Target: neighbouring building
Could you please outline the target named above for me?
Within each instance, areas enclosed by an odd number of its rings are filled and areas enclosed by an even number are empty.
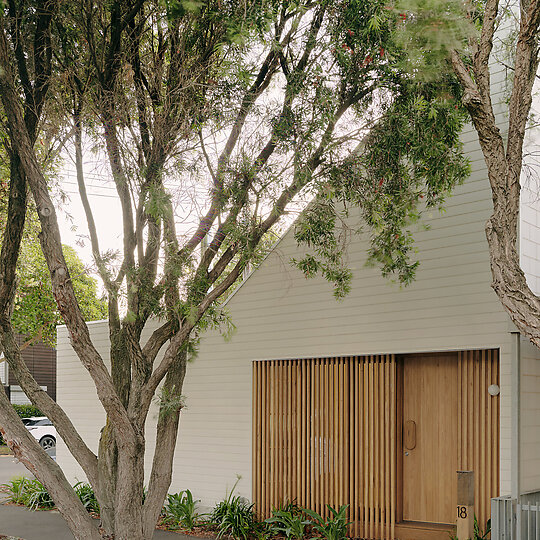
[[[36,381],[42,389],[46,391],[53,400],[56,400],[56,349],[46,344],[39,340],[35,342],[26,338],[18,333],[16,337],[17,342],[21,348],[21,353],[25,362]],[[6,361],[0,361],[0,381],[9,397],[11,402],[15,404],[30,404],[31,402],[23,391],[14,375],[10,370]]]

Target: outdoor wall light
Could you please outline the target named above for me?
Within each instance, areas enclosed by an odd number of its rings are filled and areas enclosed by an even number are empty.
[[[497,384],[493,384],[488,387],[488,393],[492,396],[496,396],[500,394],[500,388]]]

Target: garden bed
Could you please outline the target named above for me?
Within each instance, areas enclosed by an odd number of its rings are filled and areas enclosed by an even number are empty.
[[[342,540],[346,538],[349,525],[346,518],[347,506],[343,506],[338,510],[328,507],[330,516],[325,518],[306,508],[302,508],[291,502],[273,510],[272,517],[263,521],[258,520],[253,510],[254,505],[242,497],[233,494],[234,488],[227,497],[215,506],[211,514],[199,514],[197,506],[199,501],[194,499],[189,489],[175,494],[169,494],[157,525],[158,529],[198,538],[243,540],[269,538],[273,540],[298,540],[315,537],[328,540]],[[13,504],[27,507],[33,510],[55,510],[55,504],[45,488],[38,479],[29,479],[25,477],[18,477],[5,484],[0,485],[0,501],[6,504]],[[88,483],[79,482],[72,487],[84,506],[92,517],[99,519],[99,505],[92,488]]]

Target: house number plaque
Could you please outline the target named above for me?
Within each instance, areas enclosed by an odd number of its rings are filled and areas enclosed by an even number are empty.
[[[474,471],[457,471],[457,536],[458,540],[467,540],[474,537]]]

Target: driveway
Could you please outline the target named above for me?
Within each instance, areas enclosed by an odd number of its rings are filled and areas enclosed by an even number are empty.
[[[31,511],[23,507],[0,504],[0,535],[10,535],[19,537],[25,540],[74,540],[74,538],[60,514],[56,511]],[[170,532],[156,530],[154,537],[155,540],[200,540],[195,538]]]
[[[0,484],[6,483],[14,477],[19,476],[25,476],[29,478],[33,478],[33,476],[28,470],[25,466],[20,463],[12,456],[0,456]]]

